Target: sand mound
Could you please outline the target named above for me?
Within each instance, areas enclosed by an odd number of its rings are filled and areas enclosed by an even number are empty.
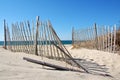
[[[101,65],[105,65],[108,69],[109,68],[108,72],[109,71],[111,75],[116,76],[119,78],[118,80],[120,79],[119,75],[120,77],[120,55],[112,53],[105,52],[96,50],[91,50],[82,48],[80,49],[71,49],[71,47],[67,47],[72,55],[73,56],[77,58],[85,59],[89,61],[95,62]]]
[[[94,50],[82,49],[71,49],[70,50],[71,46],[67,46],[67,47],[73,56],[78,57],[76,58],[81,58],[93,61],[94,62],[96,62],[100,64],[103,64],[110,68],[109,70],[110,72],[115,78],[107,77],[96,75],[89,74],[85,73],[81,73],[68,71],[62,71],[52,70],[54,69],[44,67],[40,65],[28,62],[24,60],[23,61],[23,57],[29,57],[34,59],[41,60],[41,58],[39,56],[31,55],[23,53],[17,53],[11,52],[2,48],[0,48],[0,80],[117,80],[115,79],[119,80],[120,78],[119,76],[120,68],[119,62],[120,58],[117,54],[107,53],[99,51]],[[53,60],[50,61],[50,62],[61,65],[64,65],[64,63],[59,63]],[[103,55],[104,53],[104,57]]]

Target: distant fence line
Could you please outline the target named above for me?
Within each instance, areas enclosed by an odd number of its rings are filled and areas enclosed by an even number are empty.
[[[113,52],[113,53],[116,52],[116,46],[117,48],[116,43],[116,31],[117,33],[116,25],[112,26],[113,27],[107,26],[96,26],[96,25],[95,23],[94,27],[89,28],[85,29],[79,29],[75,30],[73,27],[72,34],[72,38],[73,46],[76,48],[85,47],[83,48],[95,49],[104,51]]]

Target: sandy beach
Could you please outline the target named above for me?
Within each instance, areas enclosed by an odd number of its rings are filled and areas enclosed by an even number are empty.
[[[51,68],[47,67],[32,63],[28,62],[24,60],[23,61],[23,57],[27,57],[38,60],[43,60],[40,56],[37,56],[20,52],[12,52],[8,50],[6,50],[1,47],[0,48],[0,80],[120,80],[120,55],[119,55],[112,53],[105,52],[101,51],[85,49],[84,48],[78,49],[71,49],[72,47],[71,45],[67,45],[66,47],[71,54],[74,58],[79,58],[94,62],[95,62],[101,65],[105,65],[108,69],[109,74],[113,76],[113,77],[104,76],[96,75],[85,73],[76,72],[68,71],[61,71],[55,70]],[[65,66],[65,63],[63,62],[52,60],[50,60],[44,57],[44,61],[48,62],[52,62],[52,63],[60,65]]]

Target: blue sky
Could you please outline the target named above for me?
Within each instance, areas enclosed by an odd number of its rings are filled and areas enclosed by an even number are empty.
[[[73,26],[76,28],[83,28],[92,26],[95,22],[99,25],[112,25],[120,23],[120,0],[0,0],[0,41],[3,40],[4,40],[3,35],[4,35],[3,28],[3,21],[5,18],[7,22],[9,27],[11,27],[11,23],[19,21],[31,20],[30,21],[34,20],[34,21],[36,20],[36,16],[38,15],[40,16],[40,20],[45,21],[49,19],[61,40],[70,40],[71,38],[71,31]]]

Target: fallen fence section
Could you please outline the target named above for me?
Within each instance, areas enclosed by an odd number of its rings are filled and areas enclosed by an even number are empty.
[[[99,75],[103,76],[107,76],[112,77],[111,75],[107,74],[106,70],[108,69],[106,68],[102,68],[103,66],[102,67],[99,65],[95,63],[88,62],[84,60],[81,60],[80,58],[80,62],[77,58],[78,61],[76,61],[80,63],[78,64],[83,64],[83,65],[89,72],[89,74]],[[84,73],[85,72],[75,69],[68,68],[57,65],[52,64],[45,62],[40,61],[29,58],[25,57],[23,57],[23,59],[33,63],[39,64],[45,66],[53,68],[57,70],[71,71],[80,72]],[[88,66],[90,67],[87,67]],[[91,69],[90,70],[90,68],[91,68]]]
[[[13,29],[9,32],[9,29],[7,29],[7,33],[6,31],[8,37],[7,38],[7,46],[8,46],[7,48],[14,52],[24,52],[29,54],[33,54],[39,56],[41,56],[43,60],[44,58],[42,57],[46,57],[48,58],[57,60],[66,62],[66,65],[72,65],[72,63],[76,64],[77,65],[76,67],[81,70],[81,69],[88,73],[88,71],[83,67],[75,61],[69,52],[61,42],[60,38],[57,35],[57,34],[53,28],[51,22],[49,21],[45,22],[39,21],[39,17],[37,15],[36,22],[36,28],[33,21],[32,23],[32,27],[29,21],[17,23],[13,23],[11,28]],[[67,59],[71,59],[73,61],[67,61]],[[11,33],[11,37],[10,35]]]

